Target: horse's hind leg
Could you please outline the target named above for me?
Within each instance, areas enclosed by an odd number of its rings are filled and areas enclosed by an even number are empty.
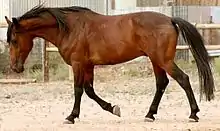
[[[169,62],[165,65],[163,66],[164,70],[166,70],[167,73],[174,79],[175,79],[184,90],[187,96],[190,106],[191,110],[191,114],[189,118],[194,121],[197,122],[199,119],[196,114],[200,111],[197,104],[193,91],[190,84],[188,75],[183,72],[175,63],[170,61],[171,62]]]
[[[156,93],[154,97],[153,101],[151,105],[148,113],[145,117],[145,120],[148,121],[154,121],[155,119],[153,115],[156,114],[157,114],[158,107],[165,90],[169,82],[168,78],[167,77],[166,72],[161,68],[155,64],[153,62],[154,75],[155,73],[156,81]]]

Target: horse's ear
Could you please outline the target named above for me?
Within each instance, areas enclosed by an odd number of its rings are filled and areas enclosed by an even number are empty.
[[[7,18],[9,17],[5,16],[5,19],[8,24],[9,24],[13,23]]]
[[[17,18],[14,18],[13,16],[12,21],[16,28],[17,27],[19,26],[19,22],[18,22]]]

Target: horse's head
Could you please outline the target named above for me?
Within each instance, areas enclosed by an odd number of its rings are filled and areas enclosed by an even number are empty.
[[[18,73],[20,73],[24,71],[24,65],[25,61],[33,46],[33,37],[27,32],[25,32],[25,29],[20,25],[18,20],[16,18],[12,18],[12,21],[10,21],[5,15],[5,18],[8,24],[7,39],[8,44],[9,42],[10,62],[10,66],[12,70]]]
[[[60,43],[63,38],[69,34],[69,24],[67,20],[67,14],[71,13],[69,12],[83,14],[79,12],[86,12],[90,11],[90,10],[86,8],[78,7],[72,6],[74,7],[52,8],[47,8],[42,6],[44,5],[38,5],[25,13],[17,19],[18,18],[12,18],[11,22],[6,16],[5,18],[8,24],[7,39],[8,44],[9,42],[10,54],[10,61],[11,59],[10,65],[12,70],[18,73],[20,73],[24,71],[24,66],[25,61],[33,47],[33,39],[36,37],[44,38],[45,40],[49,41],[55,45],[57,44],[55,43]]]

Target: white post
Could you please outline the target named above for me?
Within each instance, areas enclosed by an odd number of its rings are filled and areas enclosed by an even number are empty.
[[[73,75],[72,66],[69,66],[69,81],[73,81]]]

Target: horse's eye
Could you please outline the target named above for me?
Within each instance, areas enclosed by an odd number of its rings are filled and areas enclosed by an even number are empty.
[[[17,40],[11,40],[11,44],[15,47],[17,48],[18,47]]]
[[[11,40],[11,41],[12,44],[16,44],[18,42],[15,40]]]

